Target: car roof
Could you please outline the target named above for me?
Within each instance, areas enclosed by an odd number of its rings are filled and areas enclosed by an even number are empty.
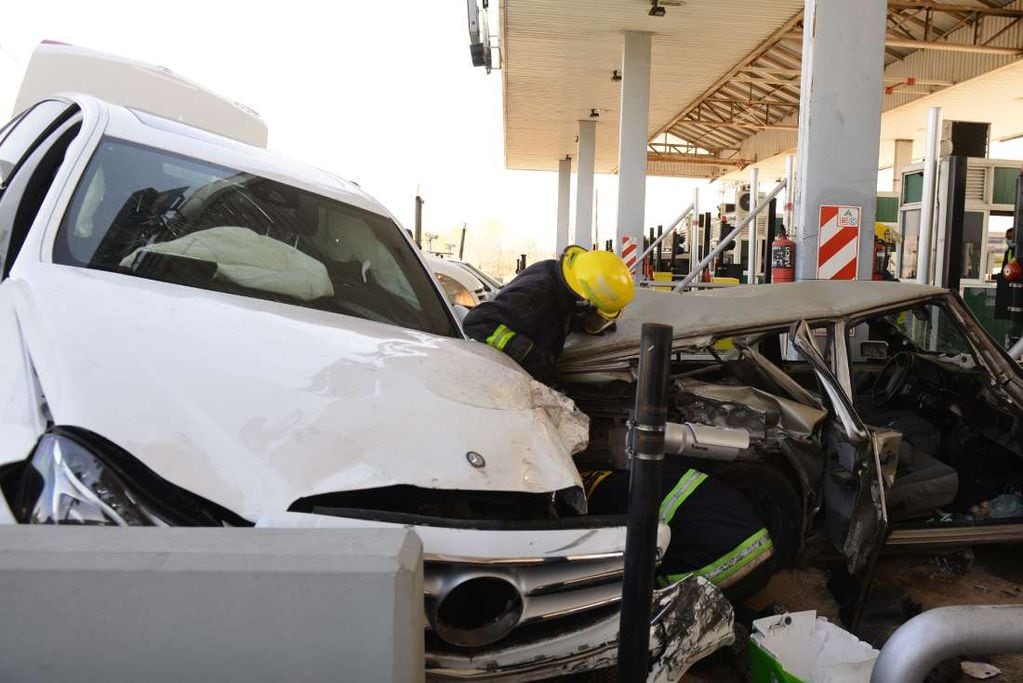
[[[939,287],[897,282],[871,281],[834,281],[828,280],[765,285],[737,286],[684,294],[638,289],[633,303],[624,310],[613,331],[599,336],[574,335],[569,339],[563,359],[564,363],[637,350],[643,323],[658,323],[672,325],[676,342],[702,342],[708,338],[746,329],[755,329],[790,324],[794,321],[852,317],[878,309],[907,304],[947,292]]]

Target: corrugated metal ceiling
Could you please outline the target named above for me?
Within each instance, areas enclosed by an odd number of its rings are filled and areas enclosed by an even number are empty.
[[[681,7],[668,7],[666,17],[648,17],[649,0],[603,0],[584,3],[543,0],[504,0],[502,7],[502,48],[505,94],[506,163],[510,168],[555,169],[557,158],[575,153],[576,121],[598,109],[597,172],[612,172],[617,162],[618,84],[610,80],[613,69],[620,68],[622,30],[654,31],[650,118],[652,150],[677,151],[670,146],[683,141],[741,165],[747,161],[739,151],[754,134],[792,137],[798,110],[802,0],[721,0],[717,2],[687,2]],[[888,18],[888,39],[908,41],[924,40],[1011,46],[1019,46],[1023,23],[1015,18],[907,7],[905,0],[891,0]],[[906,57],[917,52],[914,47],[886,47],[886,109],[902,106],[961,81],[963,64],[976,62],[978,56],[939,52],[934,61],[940,68],[929,78],[907,72]],[[722,175],[729,168],[651,161],[650,173],[699,177]],[[1021,0],[949,0],[944,4],[967,5],[978,8],[1020,6]],[[985,55],[988,70],[1013,62],[1015,57]]]

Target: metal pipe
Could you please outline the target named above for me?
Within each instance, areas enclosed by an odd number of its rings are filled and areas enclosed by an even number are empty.
[[[628,514],[617,665],[617,680],[626,683],[646,681],[649,669],[650,618],[657,550],[658,511],[664,454],[671,347],[674,329],[670,326],[649,323],[642,325],[634,421],[632,428]]]
[[[962,606],[942,607],[926,611],[903,624],[886,642],[876,662],[870,679],[871,683],[919,683],[935,665],[951,656],[999,654],[1023,652],[1023,605],[996,605],[991,606]]]
[[[678,292],[691,283],[711,262],[715,258],[726,249],[749,223],[756,220],[757,215],[768,207],[770,203],[788,184],[783,179],[748,216],[744,219],[704,257],[698,265],[672,290]]]
[[[941,107],[932,107],[929,111],[925,149],[923,183],[922,192],[916,279],[919,284],[926,284],[930,281],[932,231],[934,220],[938,143],[940,136],[940,127]]]
[[[652,240],[650,245],[640,254],[635,265],[629,270],[634,272],[644,260],[668,235],[672,233],[683,220],[694,208],[693,204],[690,204],[661,235],[654,240]]]
[[[747,237],[748,241],[747,250],[747,258],[748,262],[747,271],[747,284],[756,284],[756,252],[757,230],[756,220],[749,223]],[[755,166],[750,168],[749,183],[749,189],[750,197],[749,201],[750,211],[755,211],[757,205],[757,201],[759,181],[759,169]]]
[[[667,422],[665,429],[665,452],[675,455],[681,455],[711,460],[730,461],[736,460],[742,452],[750,447],[750,438],[748,430],[721,428],[693,423],[677,423]]]
[[[464,256],[464,252],[465,240],[467,229],[467,223],[463,223],[463,227],[461,233],[459,248],[458,256],[459,260],[463,260]]]

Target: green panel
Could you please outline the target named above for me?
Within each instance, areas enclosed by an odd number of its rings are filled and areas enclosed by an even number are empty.
[[[1004,344],[1009,330],[1009,320],[995,319],[994,314],[995,288],[991,287],[972,287],[966,286],[963,292],[963,299],[966,305],[984,328],[994,339],[999,345]]]
[[[876,221],[880,222],[897,223],[898,217],[899,200],[895,197],[877,197]]]
[[[923,171],[903,175],[903,203],[917,203],[922,200],[923,178]]]
[[[1017,180],[1019,176],[1019,170],[1014,168],[1000,167],[994,168],[994,180],[992,198],[992,202],[996,204],[1006,204],[1015,205],[1016,197]]]

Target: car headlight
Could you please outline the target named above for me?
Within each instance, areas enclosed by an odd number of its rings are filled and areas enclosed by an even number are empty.
[[[11,506],[22,523],[130,526],[246,526],[250,523],[225,509],[161,478],[122,450],[93,434],[64,428],[56,428],[42,436],[24,468],[16,502]]]
[[[148,509],[128,490],[123,481],[98,458],[71,439],[48,433],[42,437],[31,459],[31,467],[41,476],[43,488],[31,510],[29,522],[40,524],[71,524],[137,526],[167,525],[165,521]]]

